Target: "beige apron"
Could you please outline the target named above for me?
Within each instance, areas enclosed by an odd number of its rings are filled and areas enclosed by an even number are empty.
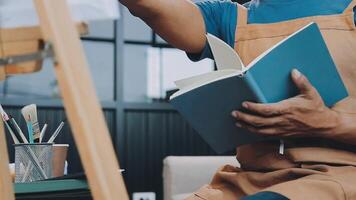
[[[278,154],[278,143],[261,143],[237,148],[237,158],[241,164],[241,169],[233,166],[224,166],[217,173],[210,184],[203,187],[188,199],[236,200],[244,196],[253,194],[262,191],[272,191],[282,194],[291,199],[321,199],[325,200],[344,199],[356,199],[356,153],[349,151],[327,147],[303,145],[303,147],[296,145],[287,146],[284,155]],[[354,23],[354,14],[352,9],[356,4],[356,0],[353,0],[342,14],[309,17],[269,24],[247,24],[247,9],[238,4],[238,19],[235,38],[235,48],[245,64],[249,63],[264,51],[309,23],[316,22],[320,29],[349,93],[350,97],[337,104],[334,108],[341,112],[356,113],[356,29]]]

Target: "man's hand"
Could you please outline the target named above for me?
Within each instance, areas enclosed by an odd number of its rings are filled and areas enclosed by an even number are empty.
[[[233,111],[232,115],[237,119],[236,126],[245,128],[252,132],[260,134],[278,136],[282,136],[325,137],[334,131],[340,122],[338,113],[325,106],[323,101],[315,88],[310,83],[305,76],[296,70],[293,70],[292,75],[292,79],[300,91],[300,95],[277,103],[269,104],[261,104],[249,102],[244,102],[242,106],[255,114],[249,114],[238,111]]]

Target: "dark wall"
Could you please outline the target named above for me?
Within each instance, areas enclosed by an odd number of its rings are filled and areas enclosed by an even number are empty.
[[[123,133],[116,133],[116,114],[114,110],[104,109],[104,113],[107,121],[108,127],[113,139],[116,148],[120,147],[120,161],[121,167],[125,169],[124,176],[127,187],[130,194],[134,192],[145,192],[149,191],[156,192],[158,200],[163,199],[162,188],[162,172],[163,160],[166,156],[173,155],[216,155],[210,148],[195,132],[178,113],[170,109],[165,110],[135,109],[128,109],[123,112],[124,123],[123,124]],[[82,171],[81,162],[68,123],[67,123],[61,134],[56,141],[56,143],[66,143],[70,145],[68,158],[69,164],[69,172],[73,173]],[[62,120],[66,118],[65,114],[62,108],[45,107],[38,108],[39,117],[39,121],[42,125],[46,122],[49,126],[45,138],[47,140]],[[11,107],[4,107],[6,111],[14,117],[26,133],[26,127],[25,122],[20,112],[20,107],[13,106]],[[13,163],[14,157],[14,151],[11,139],[7,132],[7,137],[10,159]],[[237,1],[243,3],[248,1]],[[116,137],[120,134],[120,138]]]
[[[157,199],[162,199],[162,172],[163,160],[166,156],[173,155],[216,155],[211,149],[182,118],[181,116],[174,111],[143,111],[125,111],[125,140],[124,166],[126,170],[124,174],[129,193],[138,192],[152,191],[157,193]]]
[[[124,147],[122,152],[120,152],[120,166],[126,170],[124,176],[127,188],[130,194],[134,192],[145,192],[149,191],[156,192],[158,200],[163,199],[162,170],[164,157],[171,155],[216,155],[211,149],[177,112],[171,109],[165,110],[125,110],[124,115],[123,138],[115,138],[115,113],[111,110],[104,110],[105,117],[110,131],[112,134],[113,141],[118,141],[117,146]],[[82,168],[79,156],[68,124],[67,122],[64,128],[55,143],[66,143],[70,145],[68,158],[69,166],[69,173],[81,172]],[[39,121],[42,127],[45,122],[49,125],[44,139],[47,140],[57,127],[61,121],[67,119],[62,108],[38,108]],[[4,107],[7,113],[13,116],[19,124],[23,131],[27,133],[25,122],[21,114],[20,107]],[[14,150],[11,139],[6,129],[10,161],[13,162],[14,158]]]

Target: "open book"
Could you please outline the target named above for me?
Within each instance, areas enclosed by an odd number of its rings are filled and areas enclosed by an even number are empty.
[[[226,43],[212,35],[208,34],[207,38],[215,60],[218,70],[213,72],[177,81],[175,82],[179,90],[170,97],[172,104],[212,148],[220,154],[241,145],[276,138],[264,137],[251,133],[246,130],[238,128],[234,125],[236,120],[231,117],[231,111],[242,108],[241,104],[245,101],[251,101],[263,103],[274,103],[297,95],[298,91],[291,79],[290,74],[293,69],[297,69],[304,74],[318,91],[328,107],[348,96],[347,92],[318,27],[315,23],[311,23],[281,41],[263,53],[245,67],[238,54]]]

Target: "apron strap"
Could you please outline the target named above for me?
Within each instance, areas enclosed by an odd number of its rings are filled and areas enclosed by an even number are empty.
[[[353,12],[353,10],[356,5],[356,0],[352,0],[348,6],[344,11],[344,13]]]
[[[239,27],[247,25],[247,21],[248,17],[247,13],[247,9],[243,6],[239,4],[237,4],[238,13],[237,18],[237,27]]]

